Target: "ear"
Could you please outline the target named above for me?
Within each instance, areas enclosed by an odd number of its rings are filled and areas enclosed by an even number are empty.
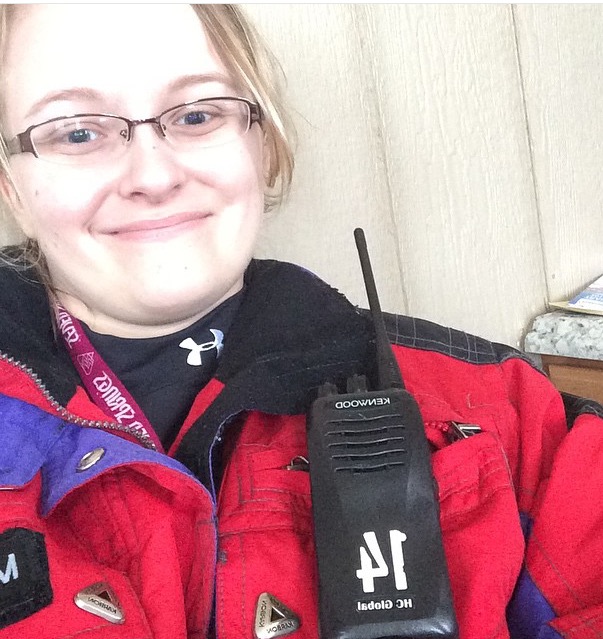
[[[35,239],[35,226],[31,217],[28,213],[26,208],[14,182],[5,170],[0,170],[0,195],[6,206],[7,210],[23,233],[30,239]]]

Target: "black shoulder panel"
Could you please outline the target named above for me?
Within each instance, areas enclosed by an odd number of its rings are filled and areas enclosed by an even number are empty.
[[[568,393],[561,393],[565,407],[568,425],[568,429],[572,427],[576,418],[583,414],[592,414],[600,418],[603,418],[603,406],[596,401],[591,399],[582,398]]]
[[[440,353],[469,363],[480,364],[500,363],[511,358],[520,358],[533,365],[532,361],[525,355],[519,351],[509,346],[497,343],[454,329],[442,326],[426,320],[405,316],[384,313],[386,331],[392,344]]]

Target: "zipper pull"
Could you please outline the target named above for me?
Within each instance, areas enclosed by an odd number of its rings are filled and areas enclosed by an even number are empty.
[[[292,459],[288,465],[284,467],[286,470],[297,471],[304,471],[309,472],[309,462],[307,458],[303,456],[299,455]]]
[[[470,424],[453,422],[449,422],[451,427],[447,434],[451,442],[467,439],[472,436],[481,433],[482,431],[481,427],[476,424]]]

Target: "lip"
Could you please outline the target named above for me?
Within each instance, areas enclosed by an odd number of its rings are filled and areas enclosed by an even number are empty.
[[[129,239],[164,239],[170,234],[185,231],[196,226],[201,222],[211,216],[211,213],[195,211],[175,214],[166,216],[161,218],[140,220],[136,221],[105,231],[105,234],[118,238]]]

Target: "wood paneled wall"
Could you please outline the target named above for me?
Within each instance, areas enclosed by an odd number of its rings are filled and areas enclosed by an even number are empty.
[[[266,223],[259,254],[300,262],[347,294],[356,303],[366,305],[352,234],[354,226],[365,227],[384,309],[426,318],[517,346],[532,318],[545,309],[546,300],[564,300],[603,272],[602,227],[603,107],[603,5],[507,5],[301,4],[244,6],[280,60],[287,78],[287,92],[299,134],[296,180],[289,201]]]

